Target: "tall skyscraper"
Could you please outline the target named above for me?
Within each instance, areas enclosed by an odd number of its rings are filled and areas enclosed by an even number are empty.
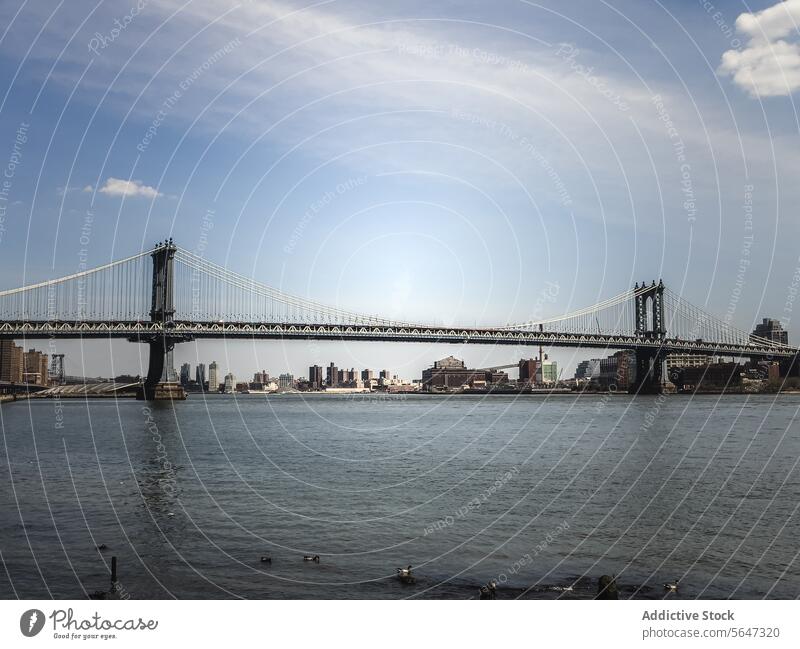
[[[23,382],[24,362],[22,348],[16,346],[12,340],[0,340],[0,381],[15,383],[19,383]]]
[[[33,349],[31,349],[23,355],[23,381],[31,384],[42,385],[47,385],[48,381],[48,359],[47,355]]]
[[[368,369],[364,369],[361,373],[361,377],[362,381],[371,381],[373,378],[373,374],[372,370]]]
[[[191,367],[189,363],[185,363],[181,365],[180,372],[180,383],[184,388],[188,386],[190,381],[191,371]]]
[[[212,361],[209,365],[208,372],[208,392],[216,392],[219,390],[218,367],[216,361]]]
[[[756,325],[753,335],[781,344],[788,345],[788,332],[784,330],[781,323],[777,320],[769,318],[763,318],[762,323]]]
[[[195,380],[200,389],[203,389],[204,385],[206,381],[206,367],[204,363],[199,363],[196,367],[195,376]]]
[[[224,392],[227,394],[231,394],[235,393],[236,387],[236,378],[233,373],[227,373],[224,379]]]
[[[61,385],[64,383],[65,373],[64,364],[65,354],[54,354],[52,355],[50,367],[48,372],[49,376],[48,384],[53,383],[56,385]]]
[[[326,380],[326,384],[330,387],[335,387],[338,383],[338,369],[332,361],[327,369]]]
[[[391,375],[389,370],[384,369],[380,371],[379,378],[388,380],[391,379]]]
[[[309,382],[311,389],[320,390],[323,384],[322,368],[318,365],[314,365],[309,367]]]

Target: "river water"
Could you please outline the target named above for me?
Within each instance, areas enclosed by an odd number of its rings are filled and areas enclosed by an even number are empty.
[[[471,598],[490,578],[498,581],[498,598],[590,598],[600,574],[616,574],[622,597],[663,598],[665,582],[680,579],[678,598],[795,598],[800,596],[800,457],[799,396],[647,397],[610,396],[312,396],[191,396],[186,402],[145,404],[131,400],[32,400],[0,405],[0,562],[0,598],[80,598],[109,588],[110,556],[118,557],[119,594],[133,598]],[[418,583],[405,586],[394,578],[396,567],[413,564]],[[320,563],[303,561],[303,555],[319,555]]]

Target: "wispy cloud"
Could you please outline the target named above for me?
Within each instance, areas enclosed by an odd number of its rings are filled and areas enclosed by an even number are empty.
[[[785,0],[759,12],[741,14],[736,21],[736,30],[749,39],[744,49],[730,49],[723,54],[719,72],[732,76],[734,82],[753,97],[786,96],[800,88],[800,0]]]
[[[792,168],[800,157],[794,144],[736,123],[691,69],[681,69],[698,111],[683,110],[688,96],[682,84],[646,72],[647,61],[632,62],[578,38],[532,24],[519,26],[451,19],[397,19],[377,5],[358,2],[314,2],[306,9],[281,1],[242,4],[233,0],[165,0],[151,4],[96,58],[87,49],[87,41],[114,21],[105,4],[65,51],[50,80],[72,87],[82,66],[93,60],[77,95],[86,102],[99,97],[125,119],[115,146],[124,154],[129,141],[148,143],[137,151],[145,165],[156,162],[171,131],[190,125],[190,136],[221,138],[237,134],[257,153],[266,152],[264,171],[282,163],[282,155],[314,158],[377,173],[419,169],[439,171],[491,188],[522,182],[531,196],[549,198],[552,208],[564,215],[562,194],[568,193],[574,211],[585,218],[632,220],[634,202],[649,206],[636,212],[637,228],[651,221],[660,227],[661,211],[682,213],[679,165],[651,97],[663,97],[691,161],[704,209],[714,210],[720,193],[714,183],[738,185],[743,153],[756,181],[767,187],[772,157],[777,152],[779,170]],[[740,16],[736,27],[747,36],[747,48],[724,55],[722,71],[743,87],[763,93],[786,94],[800,82],[790,75],[797,46],[794,18],[800,0],[790,0],[762,12]],[[55,58],[73,32],[56,20],[31,55]],[[204,70],[200,82],[186,86],[187,71],[199,69],[215,51],[236,39],[237,48]],[[108,195],[157,195],[156,189],[107,183],[98,191]],[[762,48],[777,52],[783,42],[789,54],[776,70]],[[222,182],[243,172],[236,162],[219,175]],[[663,192],[666,205],[651,206],[655,189]],[[10,33],[9,38],[23,38],[31,30]],[[4,47],[21,49],[25,43],[12,42]],[[757,60],[747,71],[746,58]]]
[[[59,197],[62,197],[72,192],[81,191],[81,187],[77,186],[72,186],[68,187],[62,186],[56,187],[56,192]]]
[[[110,196],[121,197],[139,197],[154,198],[164,196],[153,187],[145,185],[139,180],[126,180],[109,177],[104,184],[98,191],[103,194]]]

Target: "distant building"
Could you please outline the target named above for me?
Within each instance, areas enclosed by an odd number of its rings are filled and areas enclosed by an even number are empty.
[[[219,391],[220,384],[218,376],[218,366],[216,361],[212,361],[209,365],[208,372],[209,370],[208,379],[208,392],[215,392]]]
[[[496,370],[494,371],[490,370],[485,372],[484,379],[487,384],[491,384],[495,385],[507,383],[509,382],[509,377],[507,373],[503,371]]]
[[[232,394],[235,392],[237,383],[235,375],[229,372],[224,379],[224,392],[227,394]]]
[[[380,371],[379,376],[380,379],[384,379],[388,380],[391,379],[391,375],[389,370],[384,369]]]
[[[20,377],[18,381],[24,381],[24,352],[22,347],[14,345],[13,360],[14,358],[13,366],[16,374]]]
[[[764,318],[760,324],[756,325],[752,335],[770,340],[770,341],[785,345],[788,345],[788,332],[784,329],[779,321],[769,318]]]
[[[50,385],[63,385],[65,377],[65,371],[64,364],[65,354],[61,353],[62,354],[51,354],[50,365],[48,370],[49,382]]]
[[[338,383],[338,369],[332,361],[327,368],[326,379],[326,385],[329,387],[335,387]]]
[[[23,375],[22,380],[27,383],[46,386],[48,383],[48,356],[31,348],[29,351],[23,354]],[[19,348],[21,353],[23,348]]]
[[[778,362],[768,361],[758,361],[757,366],[761,371],[761,375],[766,379],[770,381],[778,381],[780,378],[780,365]]]
[[[308,377],[309,388],[313,390],[320,390],[323,385],[323,379],[322,370],[321,366],[315,365],[309,367],[309,379]]]
[[[737,388],[741,385],[744,367],[736,362],[716,362],[704,366],[688,367],[676,367],[669,374],[669,379],[676,387],[679,392],[692,392],[698,388],[719,390]]]
[[[583,380],[590,381],[599,377],[601,359],[588,359],[580,362],[576,368],[575,377],[576,380]]]
[[[600,359],[599,367],[600,371],[595,380],[601,385],[606,388],[611,388],[612,386],[617,390],[623,391],[628,389],[634,382],[636,369],[635,352],[628,350],[622,350],[604,359]]]
[[[24,364],[23,351],[21,347],[16,346],[12,340],[0,340],[0,381],[12,383],[23,383]]]
[[[452,356],[434,362],[433,367],[424,370],[422,374],[422,389],[426,391],[433,391],[460,388],[477,383],[485,385],[485,371],[466,368],[463,361]],[[384,371],[380,374],[383,378]]]
[[[270,381],[269,373],[265,370],[254,373],[253,383],[258,383],[264,385],[268,384]]]
[[[294,376],[289,373],[279,374],[278,381],[278,387],[283,389],[292,388],[294,387]]]
[[[545,385],[554,384],[558,381],[558,375],[557,364],[555,361],[547,360],[546,357],[537,368],[536,383]]]
[[[364,369],[361,373],[361,380],[365,382],[372,381],[373,377],[373,371],[369,369]]]
[[[666,367],[668,375],[673,368],[696,367],[702,367],[708,365],[714,361],[712,356],[697,354],[669,354],[666,359]]]
[[[190,382],[191,371],[191,367],[189,363],[185,363],[181,365],[180,372],[180,383],[184,388],[188,386]]]
[[[535,382],[536,378],[538,364],[538,360],[533,358],[529,359],[520,359],[518,364],[519,370],[519,382],[530,384]]]
[[[203,389],[206,382],[206,368],[205,364],[200,363],[196,366],[195,375],[195,380],[199,388]]]
[[[167,380],[167,382],[176,383],[178,382],[179,378],[178,372],[175,369],[172,362],[173,360],[173,352],[168,352],[165,356],[165,369]]]

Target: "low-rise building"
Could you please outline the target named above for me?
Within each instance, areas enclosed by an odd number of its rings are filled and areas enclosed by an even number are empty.
[[[600,374],[600,367],[601,359],[588,359],[580,362],[576,368],[575,379],[579,381],[590,381],[598,378]]]
[[[520,359],[518,364],[519,372],[519,382],[523,384],[535,384],[538,366],[538,360],[533,358],[529,359]]]
[[[478,383],[485,387],[485,371],[466,368],[463,361],[452,356],[449,356],[434,363],[433,367],[424,370],[422,374],[422,389],[426,391],[436,391],[458,389]]]
[[[635,353],[630,350],[622,350],[604,359],[600,359],[599,372],[595,380],[604,388],[613,389],[624,391],[631,387],[635,380],[636,366]]]
[[[702,366],[684,367],[676,367],[669,373],[669,378],[679,392],[692,392],[698,389],[712,389],[716,390],[738,388],[742,382],[742,375],[745,368],[737,362],[717,362]]]
[[[708,355],[698,354],[673,354],[668,355],[666,359],[666,368],[668,374],[673,368],[696,367],[703,367],[712,363],[713,361],[713,357]]]

